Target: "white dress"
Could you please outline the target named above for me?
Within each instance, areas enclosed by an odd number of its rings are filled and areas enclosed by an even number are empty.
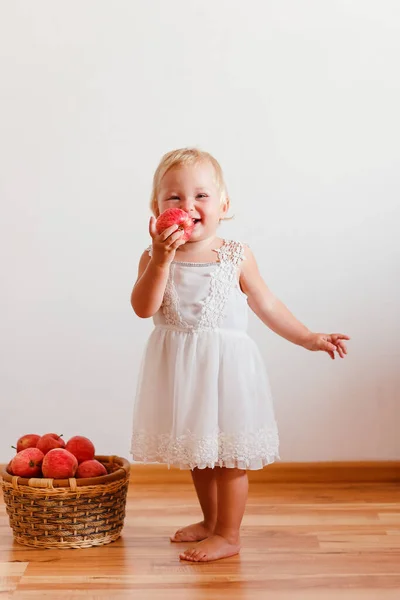
[[[238,278],[240,262],[245,259],[243,246],[240,242],[225,241],[217,253],[218,263],[191,263],[174,261],[171,266],[162,306],[154,317],[155,327],[148,341],[141,369],[134,408],[132,444],[131,452],[135,461],[165,463],[185,469],[202,468],[219,466],[253,470],[262,468],[278,458],[279,439],[269,382],[262,358],[255,343],[247,334],[248,306],[246,297],[240,289]]]

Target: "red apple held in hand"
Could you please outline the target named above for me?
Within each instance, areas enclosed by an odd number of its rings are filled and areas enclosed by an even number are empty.
[[[64,440],[57,434],[49,433],[42,436],[38,441],[36,447],[40,449],[45,455],[51,450],[57,448],[64,448],[65,444]]]
[[[192,235],[195,224],[194,220],[190,217],[188,213],[178,208],[170,208],[163,212],[158,218],[156,222],[156,227],[158,234],[161,234],[164,230],[173,225],[176,224],[184,231],[184,235],[182,237],[183,241],[188,241]]]
[[[78,466],[77,458],[65,449],[61,448],[56,448],[49,451],[45,456],[43,460],[42,469],[43,476],[46,478],[63,479],[74,477]]]
[[[85,461],[89,460],[93,460],[95,455],[95,448],[91,440],[83,436],[74,436],[68,441],[66,445],[66,449],[74,455],[77,459],[79,464]]]
[[[107,470],[103,464],[96,460],[88,460],[81,463],[78,467],[76,474],[76,478],[89,478],[102,476],[107,474]]]
[[[19,452],[25,449],[29,448],[33,448],[37,447],[37,443],[41,436],[40,436],[36,434],[27,434],[25,435],[20,437],[17,442],[16,451]]]
[[[36,448],[28,448],[18,453],[11,461],[11,466],[12,474],[25,478],[38,477],[41,475],[41,468],[44,455],[42,451]]]

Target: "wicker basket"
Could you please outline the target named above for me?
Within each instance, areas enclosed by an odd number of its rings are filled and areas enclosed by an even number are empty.
[[[126,459],[113,456],[95,456],[107,468],[107,475],[95,478],[62,480],[41,478],[26,479],[10,475],[5,469],[1,472],[3,493],[10,524],[16,541],[21,544],[37,548],[85,548],[107,544],[116,540],[120,535],[124,524],[126,501],[129,480],[130,464]]]

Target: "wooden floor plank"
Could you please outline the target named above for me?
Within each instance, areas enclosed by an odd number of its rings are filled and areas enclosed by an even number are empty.
[[[0,597],[12,600],[122,600],[134,598],[141,600],[262,600],[400,600],[400,490],[398,484],[279,484],[252,484],[243,527],[243,549],[240,556],[209,564],[180,563],[178,553],[184,546],[169,543],[169,535],[179,527],[199,518],[197,500],[192,487],[185,484],[166,485],[152,483],[148,485],[131,485],[128,498],[126,523],[122,538],[106,547],[77,550],[37,550],[14,544],[4,505],[0,502]]]
[[[28,565],[28,562],[0,562],[0,596],[2,600],[7,597],[11,597],[12,592],[15,590],[23,575]]]

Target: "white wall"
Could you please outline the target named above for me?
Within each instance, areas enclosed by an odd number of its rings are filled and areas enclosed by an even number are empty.
[[[347,360],[332,362],[327,355],[306,352],[272,333],[254,319],[250,328],[263,353],[272,384],[281,435],[281,458],[286,461],[400,459],[399,358],[399,272],[400,6],[397,1],[343,0],[167,0],[13,1],[0,3],[1,242],[2,246],[0,463],[9,459],[10,446],[21,433],[55,431],[70,435],[80,432],[93,438],[100,452],[129,456],[132,402],[141,353],[152,323],[136,319],[128,303],[139,256],[148,242],[147,225],[151,178],[161,154],[175,147],[195,144],[215,154],[224,168],[237,220],[224,226],[224,235],[250,242],[267,283],[301,320],[316,331],[343,331],[353,336]]]

